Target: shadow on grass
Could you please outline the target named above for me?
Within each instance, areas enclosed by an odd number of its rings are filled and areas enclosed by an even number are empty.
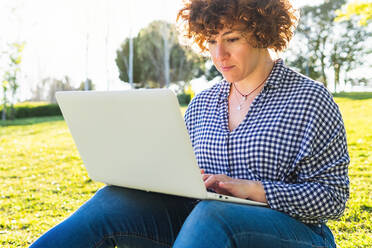
[[[372,92],[341,92],[339,93],[334,93],[333,96],[335,97],[346,98],[354,100],[372,99]]]
[[[363,211],[372,212],[372,206],[362,205],[361,208]]]
[[[40,117],[24,118],[12,120],[8,120],[4,121],[0,120],[0,125],[1,127],[12,126],[19,126],[30,125],[47,122],[52,122],[64,120],[62,116],[49,116],[45,117]]]
[[[0,127],[11,126],[18,126],[31,125],[46,122],[51,122],[64,120],[62,116],[48,116],[46,117],[41,117],[25,118],[13,120],[14,121],[8,120],[4,121],[0,120]],[[334,93],[333,95],[334,97],[345,98],[355,100],[372,99],[372,92],[342,92],[338,93]],[[184,108],[185,108],[189,105],[185,105],[183,104],[179,107]]]

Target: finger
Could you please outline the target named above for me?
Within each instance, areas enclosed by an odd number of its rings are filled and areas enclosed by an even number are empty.
[[[210,183],[210,184],[217,183],[221,181],[221,182],[230,180],[233,179],[223,174],[204,174],[205,180],[204,180],[205,182],[209,180],[211,180]],[[210,178],[211,178],[213,179],[209,179]],[[216,186],[218,186],[217,184]]]
[[[218,184],[219,179],[218,181],[218,175],[210,175],[204,182],[206,187],[208,188],[212,188],[213,189],[217,186],[218,188],[217,182]]]
[[[205,170],[204,169],[200,169],[201,174],[205,174]]]
[[[216,193],[221,194],[228,195],[232,195],[232,192],[230,192],[230,188],[220,187],[223,186],[221,185],[226,186],[226,182],[217,182],[215,185],[214,190]]]
[[[212,177],[212,174],[203,174],[202,177],[203,181],[207,180],[211,175]]]

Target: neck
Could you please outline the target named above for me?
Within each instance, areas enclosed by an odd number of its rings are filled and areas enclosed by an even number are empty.
[[[238,82],[234,82],[236,87],[242,94],[246,94],[250,92],[256,88],[261,84],[262,84],[259,88],[263,87],[262,82],[266,81],[266,80],[271,72],[275,62],[274,60],[269,53],[267,49],[263,49],[262,52],[263,53],[259,60],[258,60],[254,70],[249,74],[249,76]],[[258,92],[261,89],[257,89]]]

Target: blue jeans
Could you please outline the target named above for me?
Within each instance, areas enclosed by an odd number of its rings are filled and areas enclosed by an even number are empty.
[[[202,201],[186,198],[135,190],[112,186],[106,186],[98,191],[95,195],[73,214],[61,223],[50,230],[38,239],[31,247],[55,248],[62,247],[66,248],[115,247],[141,247],[162,248],[166,247],[185,248],[214,248],[225,247],[284,248],[336,247],[332,233],[326,225],[307,225],[283,213],[269,208],[206,200]]]

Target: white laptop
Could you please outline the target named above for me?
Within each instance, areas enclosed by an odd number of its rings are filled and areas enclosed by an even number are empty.
[[[65,91],[56,93],[56,98],[90,178],[94,180],[108,184],[141,190],[168,194],[199,199],[212,199],[246,204],[266,206],[266,204],[234,197],[208,192],[205,187],[193,150],[191,142],[175,94],[167,89],[145,89],[141,90],[115,91]]]

